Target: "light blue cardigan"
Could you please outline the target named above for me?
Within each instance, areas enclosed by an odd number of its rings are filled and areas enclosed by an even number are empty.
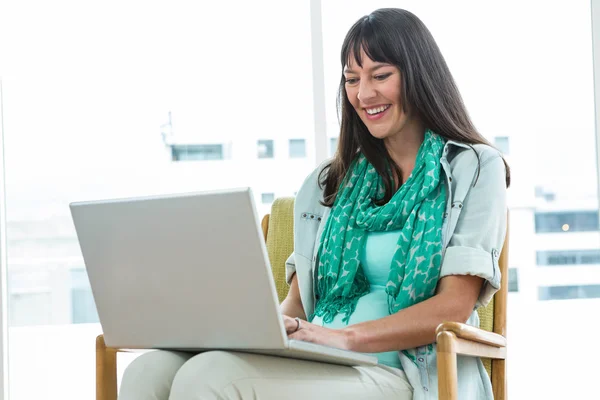
[[[445,146],[441,161],[448,190],[448,198],[442,236],[444,251],[440,278],[449,275],[476,275],[486,280],[475,308],[487,305],[500,286],[500,273],[498,262],[506,231],[506,200],[505,167],[499,151],[484,145],[469,146],[449,140]],[[285,263],[288,283],[296,272],[302,302],[306,316],[313,314],[315,302],[313,285],[319,240],[331,208],[320,205],[324,195],[318,184],[318,177],[326,162],[308,176],[296,196],[294,212],[294,252]],[[398,353],[405,373],[414,390],[413,400],[438,400],[438,395],[436,354],[427,355],[425,346],[409,350],[418,362],[415,363],[402,353]],[[464,400],[493,399],[491,383],[480,359],[474,357],[458,356],[458,380],[459,399]],[[475,309],[467,323],[479,328],[479,318]]]

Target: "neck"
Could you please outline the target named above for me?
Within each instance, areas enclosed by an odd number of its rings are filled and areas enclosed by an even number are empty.
[[[421,123],[415,122],[405,126],[397,135],[384,139],[384,143],[389,154],[394,162],[400,169],[402,175],[398,178],[399,182],[405,182],[408,178],[414,167],[418,151],[424,139],[425,129]]]

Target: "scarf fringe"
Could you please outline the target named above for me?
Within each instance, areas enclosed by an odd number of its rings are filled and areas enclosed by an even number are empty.
[[[331,323],[338,313],[343,315],[342,320],[346,325],[349,323],[350,317],[356,308],[357,302],[361,297],[370,292],[370,285],[361,267],[359,268],[354,279],[354,283],[351,287],[350,293],[343,296],[329,296],[318,301],[315,307],[315,310],[310,319],[312,321],[314,317],[322,317],[324,323]]]

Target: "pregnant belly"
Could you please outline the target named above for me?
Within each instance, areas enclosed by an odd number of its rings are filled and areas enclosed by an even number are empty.
[[[355,324],[378,319],[389,316],[387,298],[387,294],[385,291],[385,287],[372,285],[369,293],[360,298],[357,303],[355,311],[351,316],[348,324],[342,322],[343,316],[339,314],[329,323],[325,323],[321,317],[315,317],[312,321],[314,324],[334,329],[340,329]],[[378,353],[372,354],[377,357],[380,363],[386,365],[397,368],[402,368],[399,360],[397,351],[390,352]]]

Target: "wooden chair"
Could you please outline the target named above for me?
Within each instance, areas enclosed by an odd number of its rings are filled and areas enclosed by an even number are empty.
[[[501,287],[487,307],[478,310],[480,318],[480,329],[465,324],[454,322],[445,322],[439,325],[436,330],[439,400],[458,400],[457,373],[457,355],[476,356],[481,357],[491,378],[494,397],[495,400],[507,400],[506,362],[507,350],[506,328],[508,284],[508,252],[509,248],[508,215],[507,216],[507,229],[505,239],[499,260],[499,265],[501,273]]]
[[[482,358],[485,367],[491,379],[495,400],[506,400],[506,314],[508,275],[508,229],[499,261],[501,276],[501,288],[487,306],[478,310],[481,329],[455,322],[445,322],[439,325],[436,331],[437,338],[439,400],[458,400],[457,387],[457,355],[478,356]],[[273,203],[272,214],[264,217],[262,224],[280,302],[287,294],[288,286],[285,279],[285,261],[293,250],[293,198],[279,198]]]
[[[457,378],[456,355],[461,354],[493,358],[484,361],[486,369],[491,376],[495,400],[506,400],[506,382],[505,369],[506,347],[506,316],[508,236],[500,257],[500,267],[502,274],[502,288],[487,307],[479,310],[482,330],[454,322],[445,322],[437,328],[437,345],[439,388],[439,400],[457,400]],[[272,206],[271,214],[267,214],[262,221],[262,228],[272,269],[279,300],[283,300],[287,294],[288,288],[285,277],[285,261],[293,251],[293,214],[294,198],[277,198]],[[102,334],[96,338],[96,400],[117,400],[117,371],[116,356],[120,349],[106,348]]]

